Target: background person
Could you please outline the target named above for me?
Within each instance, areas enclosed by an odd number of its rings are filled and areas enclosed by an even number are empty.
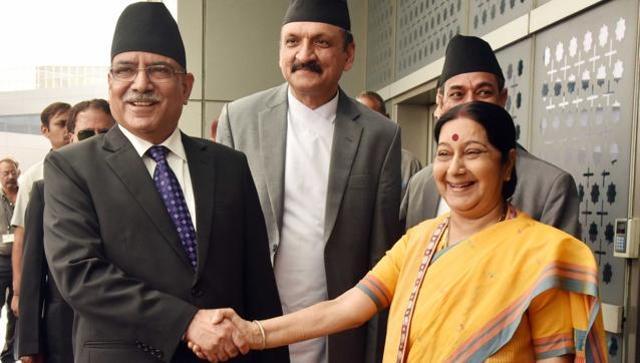
[[[14,229],[10,222],[14,211],[17,195],[19,190],[18,183],[18,178],[20,174],[18,163],[11,158],[4,158],[0,160],[0,180],[1,184],[0,199],[0,233],[2,237],[0,244],[0,308],[6,305],[7,321],[4,346],[0,355],[0,361],[3,363],[13,362],[15,341],[14,336],[16,319],[11,310],[10,306],[13,294],[12,281],[12,266],[11,259],[12,245],[14,237]]]
[[[19,180],[20,186],[11,223],[14,227],[14,242],[12,248],[12,271],[14,296],[11,301],[11,307],[14,314],[18,317],[19,311],[20,280],[22,269],[22,263],[24,232],[25,225],[24,220],[26,209],[29,199],[30,192],[34,182],[43,178],[43,162],[38,162],[25,171],[21,176]],[[48,139],[51,145],[51,150],[56,150],[68,144],[70,140],[70,136],[66,127],[68,112],[71,106],[69,104],[61,102],[55,102],[45,107],[40,116],[41,122],[41,132],[44,137]]]
[[[454,106],[474,100],[488,102],[504,107],[508,96],[504,83],[503,73],[493,51],[488,43],[480,38],[472,36],[455,35],[450,41],[447,47],[444,66],[438,84],[434,116],[437,118]],[[553,226],[580,238],[579,209],[579,200],[575,181],[569,173],[527,152],[521,145],[517,144],[516,150],[517,154],[516,168],[518,175],[519,183],[509,202],[528,214],[534,219]],[[402,220],[406,220],[407,229],[427,219],[433,218],[447,211],[448,207],[438,193],[431,166],[427,166],[411,179],[401,205],[400,215]]]
[[[423,168],[419,160],[408,150],[401,148],[401,183],[402,181],[401,197],[405,195],[406,188],[411,177]],[[371,91],[362,91],[356,98],[356,100],[373,110],[389,118],[383,98],[378,93]]]
[[[22,298],[19,302],[20,319],[18,321],[18,355],[22,363],[35,363],[39,362],[56,363],[66,363],[73,362],[72,334],[73,310],[63,299],[54,281],[45,258],[43,230],[44,195],[44,179],[34,182],[25,215],[24,247],[21,286]],[[102,99],[94,99],[77,103],[70,109],[66,127],[73,143],[77,143],[98,133],[105,133],[116,123],[111,115],[108,102]]]

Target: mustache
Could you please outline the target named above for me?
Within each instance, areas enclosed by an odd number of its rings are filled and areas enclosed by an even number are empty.
[[[123,100],[125,102],[158,102],[160,101],[160,97],[156,94],[152,92],[149,92],[141,93],[133,91],[129,91],[124,95]]]
[[[311,62],[299,63],[293,63],[291,67],[291,72],[293,73],[299,70],[305,69],[314,72],[318,74],[322,74],[322,69],[319,64],[315,61],[309,61]]]

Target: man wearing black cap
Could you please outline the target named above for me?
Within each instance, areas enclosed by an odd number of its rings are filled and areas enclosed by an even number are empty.
[[[343,72],[350,69],[354,61],[355,46],[350,31],[350,20],[346,0],[292,0],[288,9],[281,30],[279,66],[287,83],[225,105],[219,120],[218,141],[246,153],[256,184],[266,222],[276,278],[284,312],[289,313],[341,294],[355,284],[397,239],[401,231],[396,208],[400,198],[400,131],[397,125],[348,97],[338,86]],[[384,329],[377,329],[375,321],[367,327],[333,336],[301,343],[290,346],[291,362],[375,362],[377,350],[383,345]]]
[[[176,22],[162,3],[142,2],[129,5],[119,18],[112,44],[112,66],[109,76],[109,97],[112,114],[118,124],[109,131],[65,149],[50,153],[45,161],[45,191],[44,234],[47,259],[61,294],[74,310],[74,354],[76,362],[195,362],[199,359],[187,348],[185,341],[196,343],[211,361],[223,361],[238,354],[230,323],[213,324],[218,320],[214,308],[231,307],[257,320],[282,313],[269,260],[267,236],[258,198],[245,157],[240,153],[214,143],[182,134],[177,127],[183,105],[188,101],[194,77],[186,71],[185,51]],[[245,362],[287,362],[289,353],[285,349],[252,353],[237,360]],[[220,343],[226,350],[213,354],[211,347]]]
[[[438,82],[437,107],[433,115],[437,117],[456,105],[475,100],[493,103],[504,107],[507,99],[507,90],[504,86],[504,76],[493,51],[488,43],[477,37],[457,35],[449,42],[446,52],[444,68]],[[518,145],[516,163],[516,168],[518,184],[511,200],[512,204],[537,220],[563,230],[579,238],[580,228],[578,220],[579,202],[575,183],[571,175],[555,166],[534,156]],[[406,219],[406,229],[410,228],[424,220],[432,218],[448,210],[446,203],[440,198],[432,176],[432,166],[428,166],[411,178],[401,206],[401,219]]]

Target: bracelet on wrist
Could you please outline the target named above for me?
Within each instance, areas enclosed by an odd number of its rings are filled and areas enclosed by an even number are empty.
[[[261,336],[261,346],[260,350],[264,350],[266,347],[266,335],[265,330],[263,326],[260,321],[256,320],[253,320],[253,323],[256,324],[260,332]]]

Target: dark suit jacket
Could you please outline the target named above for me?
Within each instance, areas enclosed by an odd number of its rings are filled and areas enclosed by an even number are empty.
[[[512,204],[538,221],[555,227],[580,238],[579,209],[579,201],[575,181],[570,174],[555,166],[531,154],[522,148],[518,146],[516,162],[517,185],[511,200]],[[436,217],[440,196],[432,175],[432,165],[429,165],[412,177],[401,205],[401,219],[406,219],[406,230],[425,220]]]
[[[25,232],[23,258],[23,265],[19,305],[20,317],[18,321],[18,356],[24,356],[40,354],[44,355],[47,363],[67,363],[73,361],[72,335],[73,311],[62,298],[52,278],[45,259],[43,239],[44,185],[43,179],[34,183],[25,215]]]
[[[49,154],[45,160],[45,253],[60,291],[76,313],[74,328],[76,362],[194,362],[198,359],[180,341],[196,311],[201,308],[231,307],[246,319],[260,319],[282,314],[272,269],[269,260],[266,231],[256,192],[245,156],[224,146],[182,135],[195,197],[198,265],[194,272],[180,243],[179,237],[142,159],[117,126],[109,132]],[[261,352],[254,352],[236,361],[249,362],[287,362],[287,348]]]
[[[324,251],[328,296],[333,299],[354,286],[397,240],[401,232],[397,209],[400,201],[400,130],[397,124],[350,98],[340,90],[331,155],[326,206],[324,235],[326,244]],[[276,265],[283,213],[288,98],[286,84],[234,101],[224,107],[218,128],[218,141],[246,153],[255,180],[267,226],[271,248]],[[330,363],[345,362],[373,362],[380,358],[379,350],[383,347],[386,321],[382,318],[374,320],[366,327],[329,337],[329,359]],[[375,325],[382,322],[383,326],[379,330]]]

